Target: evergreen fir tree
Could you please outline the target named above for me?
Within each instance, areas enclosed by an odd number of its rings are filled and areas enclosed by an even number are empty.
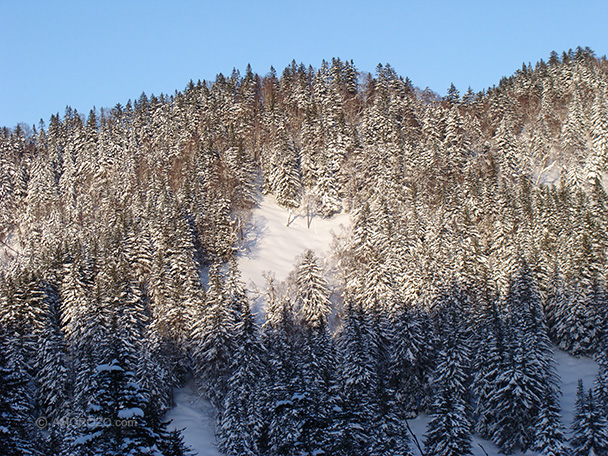
[[[567,444],[565,433],[560,414],[559,405],[554,395],[547,391],[544,398],[539,414],[535,428],[535,442],[534,447],[538,452],[539,456],[570,456],[570,450]]]
[[[466,304],[464,296],[457,287],[453,287],[449,292],[445,292],[440,298],[435,311],[439,313],[440,324],[438,329],[442,347],[438,354],[435,371],[435,378],[433,384],[434,400],[431,406],[431,417],[427,429],[425,445],[427,455],[460,455],[471,454],[471,438],[472,426],[470,416],[471,410],[468,391],[469,385],[469,367],[470,353],[465,334],[462,327],[463,323],[462,306]]]
[[[347,302],[346,312],[339,338],[340,356],[341,362],[340,367],[339,382],[341,389],[338,419],[332,432],[335,436],[335,445],[332,450],[338,454],[363,454],[372,442],[372,427],[377,399],[375,393],[378,387],[377,358],[377,352],[369,318],[357,304]]]
[[[608,351],[604,349],[597,358],[598,366],[599,368],[595,383],[595,394],[599,406],[605,410],[608,417]]]
[[[290,210],[297,208],[300,204],[301,188],[298,159],[296,152],[293,148],[289,147],[284,153],[284,155],[278,165],[277,173],[274,186],[277,202]]]
[[[533,442],[533,428],[538,412],[536,408],[539,400],[533,385],[529,385],[530,379],[527,374],[527,366],[524,353],[525,348],[522,341],[517,342],[510,340],[511,348],[502,371],[497,377],[495,390],[490,401],[491,406],[495,411],[497,418],[491,429],[491,437],[493,442],[500,447],[503,452],[510,454],[516,449],[528,450]],[[514,339],[518,336],[514,334],[509,337]]]
[[[40,455],[35,442],[41,442],[41,438],[36,432],[33,425],[35,418],[32,398],[29,386],[30,380],[23,363],[23,359],[16,345],[17,341],[2,327],[0,331],[0,445],[0,451],[3,455],[12,456]]]
[[[395,390],[396,398],[404,412],[417,412],[424,392],[424,381],[430,367],[430,361],[425,353],[428,332],[423,329],[423,319],[420,314],[421,311],[413,309],[401,309],[394,315],[394,339],[392,343],[390,368],[391,384]]]
[[[219,410],[218,423],[218,435],[220,439],[220,446],[228,454],[258,454],[261,443],[261,434],[263,426],[263,422],[260,397],[261,393],[261,384],[264,374],[264,352],[260,337],[259,330],[251,311],[235,260],[231,259],[229,266],[229,271],[224,290],[228,304],[234,313],[233,340],[234,353],[232,353],[228,370],[229,376],[226,387],[226,394],[223,399]]]
[[[202,389],[215,406],[220,408],[224,397],[227,391],[227,383],[230,376],[230,359],[235,350],[234,339],[234,327],[236,323],[235,309],[227,298],[218,264],[213,264],[209,272],[209,288],[206,295],[206,306],[199,318],[194,321],[191,336],[192,341],[191,354],[195,370],[200,380]]]
[[[552,355],[540,302],[540,297],[526,263],[513,279],[507,298],[508,321],[509,327],[506,340],[506,350],[501,371],[496,378],[496,383],[489,402],[497,415],[497,419],[491,427],[492,441],[499,445],[503,451],[509,453],[518,447],[525,451],[534,445],[533,429],[538,421],[543,402],[548,394],[557,396],[557,384]]]
[[[271,375],[267,378],[269,390],[265,395],[266,408],[269,412],[267,424],[267,445],[271,454],[294,455],[304,451],[303,447],[306,443],[303,439],[303,427],[306,420],[307,407],[311,404],[309,394],[306,390],[306,383],[301,366],[301,337],[298,331],[293,312],[292,303],[283,297],[275,309],[271,324],[266,329],[266,345],[268,350]]]
[[[44,417],[51,423],[56,419],[66,415],[70,408],[71,390],[71,369],[65,337],[61,330],[59,310],[59,298],[56,288],[48,285],[45,290],[45,325],[40,335],[40,346],[36,362],[36,373],[35,377],[37,389],[37,404]]]
[[[296,270],[296,308],[299,315],[304,326],[315,329],[322,329],[327,323],[327,319],[331,311],[331,303],[328,296],[328,292],[325,280],[322,275],[322,270],[318,264],[318,259],[312,250],[306,250],[303,254]]]
[[[583,386],[582,380],[579,380],[577,391],[576,411],[572,425],[572,431],[573,435],[570,443],[572,448],[572,456],[590,456],[588,455],[603,456],[608,454],[608,423],[605,415],[597,403],[592,390],[585,393]]]
[[[86,409],[86,426],[78,430],[71,444],[71,454],[86,455],[131,455],[135,456],[158,455],[160,449],[169,450],[166,454],[183,455],[188,453],[178,434],[167,431],[166,427],[168,423],[163,423],[154,412],[147,416],[151,411],[146,402],[146,396],[141,389],[133,372],[123,368],[117,359],[113,359],[108,363],[96,366],[93,378],[89,404]]]
[[[232,374],[228,380],[227,390],[218,419],[218,430],[219,446],[226,455],[251,455],[260,454],[261,436],[263,425],[263,420],[259,397],[261,393],[261,381],[264,375],[263,352],[258,330],[248,305],[244,305],[235,328],[235,339],[237,350],[232,359],[231,369]]]
[[[476,399],[475,404],[476,430],[483,438],[490,439],[496,422],[499,418],[499,411],[493,406],[492,398],[497,388],[499,378],[504,368],[508,354],[508,347],[505,337],[506,330],[504,323],[495,306],[491,305],[483,319],[479,341],[474,359],[473,372],[475,373],[472,386]]]

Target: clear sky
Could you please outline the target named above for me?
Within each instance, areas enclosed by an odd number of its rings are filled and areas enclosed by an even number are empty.
[[[378,63],[390,63],[400,75],[408,76],[415,85],[445,94],[452,81],[462,93],[470,86],[476,91],[498,84],[501,77],[513,74],[522,64],[548,58],[550,52],[588,45],[599,57],[608,53],[608,1],[500,1],[494,0],[476,1],[318,0],[226,0],[216,1],[94,0],[62,1],[0,0],[0,126],[14,127],[18,122],[37,124],[41,118],[47,123],[52,113],[64,114],[66,104],[86,114],[93,107],[109,107],[137,98],[143,91],[148,94],[173,93],[184,88],[190,79],[213,80],[219,72],[229,75],[235,67],[243,73],[249,62],[256,73],[266,74],[272,64],[279,73],[294,59],[317,68],[325,58],[353,59],[358,69],[373,72]]]

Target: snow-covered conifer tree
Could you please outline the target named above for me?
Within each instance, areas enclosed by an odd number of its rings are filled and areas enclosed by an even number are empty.
[[[570,450],[566,440],[564,427],[561,420],[559,405],[555,395],[547,391],[544,396],[535,427],[535,438],[534,449],[539,452],[539,456],[570,456]]]
[[[324,278],[322,269],[318,263],[318,259],[312,250],[306,250],[303,254],[296,270],[296,309],[301,319],[302,324],[306,327],[317,329],[323,328],[327,323],[327,319],[331,311],[331,303],[329,299],[327,286]]]
[[[572,431],[573,435],[570,444],[572,448],[572,456],[587,456],[592,455],[599,456],[608,454],[608,422],[603,410],[598,405],[595,397],[591,389],[585,394],[582,380],[579,380],[577,391],[576,409],[574,419],[572,425]]]
[[[77,429],[71,445],[72,454],[85,456],[98,455],[158,455],[157,443],[161,443],[161,438],[155,429],[150,426],[145,415],[146,406],[144,397],[133,372],[123,368],[120,361],[113,359],[108,363],[96,365],[92,381],[92,389],[89,393],[89,402],[86,408],[86,424],[82,429]]]
[[[471,436],[472,432],[471,413],[471,407],[469,403],[469,381],[470,351],[465,331],[463,308],[467,303],[465,294],[457,287],[453,287],[447,291],[444,291],[433,310],[437,313],[439,335],[441,347],[437,356],[433,386],[433,401],[431,405],[431,417],[427,429],[425,445],[427,455],[462,455],[471,454]]]
[[[424,330],[424,320],[420,310],[412,309],[398,309],[393,318],[394,325],[393,338],[391,345],[391,360],[389,370],[391,378],[391,384],[395,391],[397,402],[404,412],[417,412],[421,399],[424,394],[424,387],[425,377],[429,372],[431,365],[426,349],[429,332]]]
[[[0,327],[0,451],[3,455],[14,456],[39,455],[36,445],[42,441],[40,436],[36,432],[33,424],[35,420],[33,403],[29,386],[30,380],[17,340],[6,332],[6,327]]]
[[[222,277],[220,273],[220,265],[214,263],[209,272],[209,288],[206,294],[205,307],[199,317],[193,322],[191,337],[191,354],[196,374],[207,397],[219,408],[227,391],[227,382],[230,375],[230,359],[235,350],[234,341],[234,327],[236,323],[235,310],[226,296]]]
[[[66,414],[70,406],[71,381],[70,376],[71,366],[69,362],[66,342],[64,334],[61,328],[61,320],[59,306],[59,297],[57,289],[50,284],[45,287],[43,300],[45,301],[45,322],[40,337],[40,343],[37,355],[35,381],[36,379],[38,405],[45,417],[51,421]]]
[[[491,303],[488,309],[486,309],[487,315],[483,315],[483,324],[481,328],[481,333],[474,358],[473,370],[474,376],[472,388],[475,395],[475,404],[476,430],[483,438],[490,439],[496,422],[499,418],[499,411],[495,409],[491,399],[497,389],[498,380],[504,368],[509,348],[505,339],[506,329],[503,321],[495,305]]]
[[[378,388],[377,357],[377,349],[369,318],[358,303],[347,302],[341,331],[339,335],[340,359],[339,384],[341,388],[340,416],[333,432],[337,439],[334,450],[339,454],[363,454],[372,442],[372,433],[371,426],[373,421],[376,403],[376,392]]]
[[[218,430],[219,446],[226,455],[260,454],[260,448],[266,442],[261,442],[264,420],[260,397],[262,393],[261,387],[264,376],[264,354],[259,331],[246,300],[237,318],[234,330],[235,344],[236,351],[232,357],[230,369],[231,375],[227,383],[227,392],[222,402],[218,418]]]

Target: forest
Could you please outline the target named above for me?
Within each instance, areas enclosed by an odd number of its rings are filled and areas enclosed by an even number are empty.
[[[415,445],[427,456],[471,455],[473,434],[495,443],[504,454],[531,451],[543,456],[608,456],[608,178],[608,61],[587,48],[578,48],[523,67],[485,91],[461,93],[452,85],[444,96],[416,87],[387,64],[378,66],[374,75],[358,70],[353,62],[334,58],[315,68],[294,62],[281,72],[219,74],[214,81],[190,82],[183,91],[140,98],[83,115],[70,108],[31,129],[4,127],[0,132],[0,455],[179,456],[191,454],[179,430],[170,430],[164,416],[173,403],[172,388],[192,379],[217,411],[217,446],[224,455],[287,455],[384,456],[411,455]],[[301,254],[285,282],[268,277],[263,308],[254,307],[236,263],[259,194],[272,194],[286,210],[326,217],[348,212],[352,224],[334,243],[332,272],[311,249]],[[572,430],[562,423],[554,351],[556,347],[578,357],[594,357],[600,368],[594,385],[579,385]],[[431,416],[425,435],[414,439],[407,422],[423,412]],[[339,297],[329,293],[328,277],[339,284]]]

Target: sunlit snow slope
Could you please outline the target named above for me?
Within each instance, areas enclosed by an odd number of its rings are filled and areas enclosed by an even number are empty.
[[[286,226],[289,212],[277,204],[273,196],[265,196],[253,213],[239,256],[239,267],[241,271],[243,280],[249,289],[262,291],[265,286],[265,280],[262,274],[265,270],[274,273],[277,280],[285,279],[294,266],[296,257],[308,249],[314,250],[319,257],[324,258],[329,251],[333,237],[332,233],[339,234],[342,226],[349,226],[349,214],[340,214],[328,219],[324,219],[318,216],[313,217],[310,228],[307,228],[307,221],[304,213],[294,212],[291,217],[292,221]]]

